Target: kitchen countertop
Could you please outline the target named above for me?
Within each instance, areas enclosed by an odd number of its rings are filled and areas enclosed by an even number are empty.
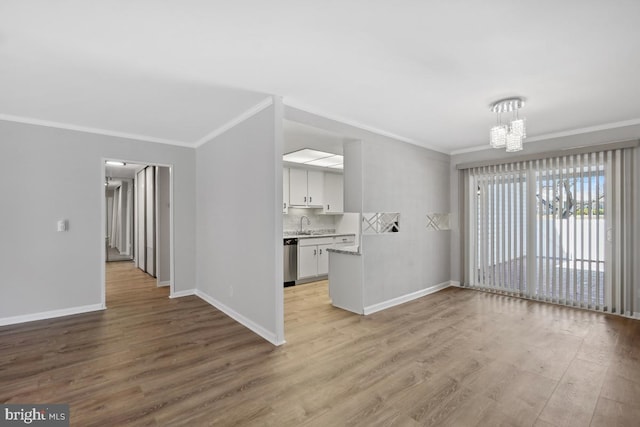
[[[304,234],[298,234],[284,235],[282,239],[295,238],[301,239],[306,238],[320,238],[325,237],[348,236],[355,236],[355,233],[323,233],[321,234],[310,234],[312,235]]]
[[[326,249],[330,252],[331,252],[350,255],[357,255],[357,256],[361,255],[359,251],[359,247],[356,245],[353,246],[347,246],[336,248],[330,248]]]

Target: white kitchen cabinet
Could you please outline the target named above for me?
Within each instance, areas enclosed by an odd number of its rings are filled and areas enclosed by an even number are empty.
[[[317,238],[311,238],[299,239],[298,248],[298,279],[302,279],[311,278],[328,274],[328,254],[327,249],[334,245],[334,237],[321,237]]]
[[[317,246],[298,246],[298,279],[313,277],[317,275]]]
[[[307,203],[307,171],[302,169],[291,168],[289,172],[290,205],[297,206],[305,206]]]
[[[308,170],[307,173],[308,202],[308,206],[317,206],[319,207],[323,205],[324,181],[324,173],[321,171],[312,170]]]
[[[355,235],[346,235],[344,236],[336,236],[334,239],[334,248],[335,248],[339,249],[340,247],[349,246],[354,246],[355,244]]]
[[[289,172],[290,172],[289,168],[283,168],[283,213],[286,214],[288,213],[289,203],[290,188],[289,183],[290,179]]]
[[[289,172],[289,202],[291,206],[314,206],[321,207],[324,184],[324,174],[320,171],[291,168]]]
[[[317,275],[327,275],[329,270],[329,254],[327,250],[333,246],[333,244],[327,244],[323,245],[317,245],[318,250],[317,261]]]
[[[343,179],[343,175],[341,174],[326,172],[324,176],[323,212],[328,214],[337,213],[343,213],[343,208],[344,204],[343,199],[344,190]]]

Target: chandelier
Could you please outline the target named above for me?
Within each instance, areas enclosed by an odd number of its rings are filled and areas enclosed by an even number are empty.
[[[524,100],[521,98],[507,98],[496,102],[491,105],[491,111],[497,114],[497,125],[491,128],[490,133],[490,143],[493,148],[505,148],[507,152],[515,152],[523,149],[523,141],[526,136],[526,128],[525,119],[518,118],[518,110],[524,106]],[[502,113],[512,113],[512,119],[508,125],[502,125]]]

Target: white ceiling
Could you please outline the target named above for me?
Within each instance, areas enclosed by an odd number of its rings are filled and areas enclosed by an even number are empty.
[[[317,128],[288,120],[283,120],[283,155],[306,148],[342,155],[343,153],[343,145],[345,137],[326,130]]]
[[[80,128],[115,134],[135,135],[160,142],[193,145],[272,93],[283,96],[286,103],[398,136],[418,144],[448,152],[486,145],[488,130],[495,120],[487,105],[498,99],[519,94],[528,100],[522,114],[527,118],[530,141],[553,133],[640,123],[640,0],[497,1],[402,1],[362,0],[340,1],[239,1],[175,0],[46,1],[2,0],[0,10],[0,118]]]
[[[142,164],[130,163],[126,163],[123,165],[113,165],[105,164],[105,176],[107,177],[114,178],[133,179],[138,171],[144,168],[146,165]]]
[[[106,189],[111,190],[116,188],[122,184],[124,180],[133,180],[137,172],[147,166],[143,164],[130,163],[126,163],[123,165],[115,165],[105,164],[105,169]]]

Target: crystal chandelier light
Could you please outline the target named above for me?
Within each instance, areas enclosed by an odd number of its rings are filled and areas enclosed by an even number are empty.
[[[525,119],[518,118],[518,110],[524,106],[524,100],[521,98],[507,98],[496,102],[491,105],[491,111],[497,114],[497,122],[496,126],[492,127],[490,131],[490,143],[493,148],[505,148],[507,152],[515,152],[523,149],[523,141],[526,136],[526,124]],[[502,113],[512,113],[512,119],[508,125],[503,125],[501,119]]]

